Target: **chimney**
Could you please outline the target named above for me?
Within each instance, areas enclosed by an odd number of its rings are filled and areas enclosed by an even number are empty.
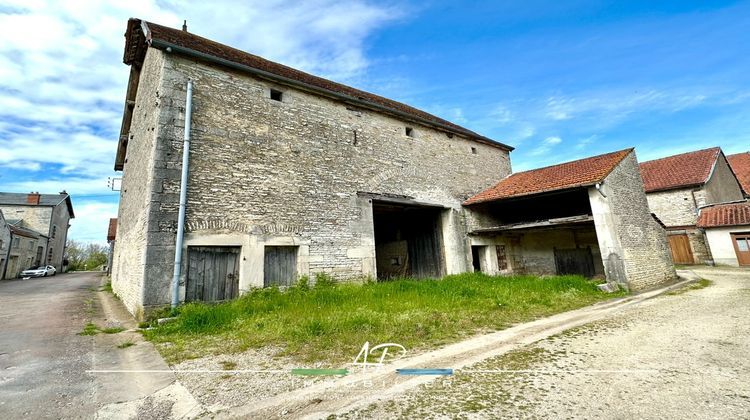
[[[182,28],[182,31],[187,32],[187,25],[186,20],[184,20]]]
[[[27,204],[35,205],[39,205],[40,201],[40,194],[37,192],[30,192],[27,196]]]

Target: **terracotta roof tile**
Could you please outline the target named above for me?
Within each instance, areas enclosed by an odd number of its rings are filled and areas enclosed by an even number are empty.
[[[701,185],[706,182],[721,151],[719,147],[680,154],[641,163],[640,168],[646,193]]]
[[[535,194],[584,186],[590,186],[602,181],[633,149],[632,148],[619,151],[569,162],[542,168],[512,174],[504,179],[494,186],[473,196],[464,202],[465,205]]]
[[[750,225],[750,202],[743,202],[741,203],[733,203],[717,205],[701,209],[699,218],[697,224],[698,227],[707,228],[713,227]]]
[[[746,195],[750,195],[750,152],[745,152],[727,156],[727,159],[741,186]]]
[[[196,35],[189,32],[135,19],[130,19],[126,36],[127,41],[124,60],[126,64],[131,64],[139,54],[145,54],[138,45],[130,45],[141,36],[130,31],[140,31],[143,26],[148,30],[146,41],[150,42],[157,40],[231,62],[295,81],[330,92],[341,94],[360,101],[404,113],[423,120],[448,127],[459,134],[511,151],[513,148],[428,113],[402,103],[306,73],[301,71],[219,43]]]
[[[107,241],[111,241],[116,239],[117,225],[117,218],[110,218],[109,221],[108,232],[107,237]]]

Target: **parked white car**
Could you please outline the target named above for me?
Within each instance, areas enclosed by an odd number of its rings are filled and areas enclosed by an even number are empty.
[[[21,272],[20,277],[33,277],[54,276],[56,273],[56,268],[50,264],[46,266],[41,266],[36,268],[25,270]]]

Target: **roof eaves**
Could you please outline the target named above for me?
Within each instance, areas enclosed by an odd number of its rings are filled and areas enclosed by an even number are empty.
[[[435,127],[480,143],[499,148],[511,152],[515,148],[476,133],[462,127],[453,127],[386,106],[338,92],[327,89],[249,66],[210,54],[198,51],[153,37],[147,22],[141,19],[141,26],[148,45],[154,48],[161,49],[173,53],[180,53],[237,70],[249,73],[260,77],[315,93],[335,98],[351,104],[365,107],[374,110],[391,114],[408,120]]]
[[[527,192],[496,198],[491,197],[477,200],[467,200],[462,203],[463,206],[469,206],[477,204],[510,200],[538,195],[542,195],[554,192],[562,192],[586,187],[587,188],[595,185],[601,181],[600,179],[599,181],[575,184],[569,185],[562,188],[551,188],[537,191]]]

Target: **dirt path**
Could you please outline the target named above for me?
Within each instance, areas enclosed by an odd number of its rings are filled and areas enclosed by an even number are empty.
[[[750,291],[750,271],[711,269],[700,269],[693,272],[714,282],[710,286],[644,301],[612,314],[605,319],[558,334],[540,342],[470,366],[432,387],[422,386],[400,395],[374,402],[367,407],[339,413],[342,418],[656,418],[750,418]]]
[[[463,369],[485,360],[495,357],[570,329],[612,316],[617,313],[645,304],[650,299],[666,290],[659,290],[639,295],[602,303],[524,324],[498,332],[477,337],[427,353],[399,360],[391,364],[382,372],[356,372],[343,378],[335,379],[287,392],[246,405],[218,412],[218,417],[233,418],[247,417],[258,418],[324,418],[333,413],[345,413],[372,405],[376,407],[384,401],[402,398],[403,394],[428,386],[435,387],[435,376],[407,376],[395,374],[395,369],[410,368],[442,368]],[[383,408],[375,417],[394,413],[390,408]],[[436,383],[446,382],[444,377]]]

